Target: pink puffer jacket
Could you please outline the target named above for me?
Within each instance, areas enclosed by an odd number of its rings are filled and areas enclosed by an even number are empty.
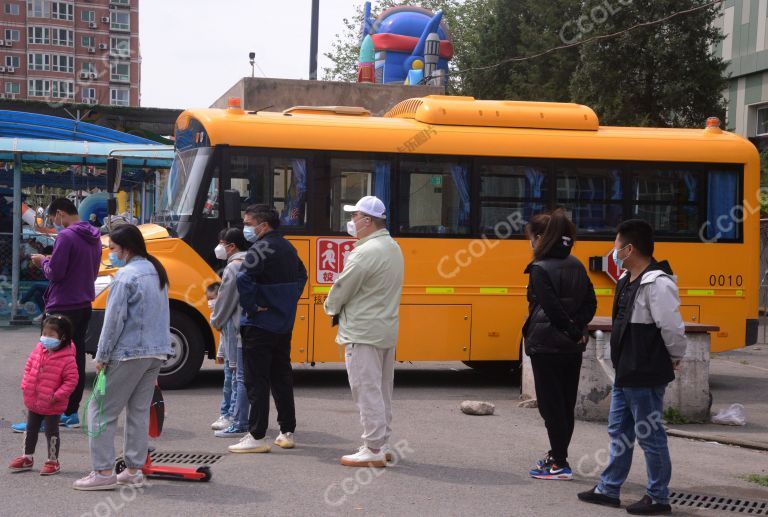
[[[26,364],[21,386],[25,406],[31,411],[43,415],[54,415],[63,413],[67,407],[69,397],[76,387],[79,378],[75,356],[75,348],[72,343],[52,352],[46,349],[40,342],[30,355]]]

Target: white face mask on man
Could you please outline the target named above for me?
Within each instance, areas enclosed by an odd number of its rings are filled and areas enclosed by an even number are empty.
[[[220,244],[215,247],[214,252],[215,255],[217,259],[221,260],[225,260],[228,258],[226,248],[223,244]]]

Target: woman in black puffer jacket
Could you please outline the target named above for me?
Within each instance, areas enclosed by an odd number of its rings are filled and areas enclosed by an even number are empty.
[[[524,271],[530,275],[528,289],[529,315],[523,328],[526,353],[531,359],[539,411],[545,422],[551,449],[544,459],[538,461],[529,474],[540,479],[572,479],[572,472],[567,462],[568,450],[574,427],[574,414],[583,352],[588,339],[587,326],[596,312],[596,296],[586,270],[580,261],[571,255],[577,229],[561,208],[549,214],[540,214],[533,217],[526,227],[533,251],[533,260]]]

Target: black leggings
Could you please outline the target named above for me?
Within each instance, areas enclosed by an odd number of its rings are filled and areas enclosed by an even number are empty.
[[[41,415],[28,410],[28,416],[24,444],[24,454],[30,456],[34,454],[38,439],[40,425],[44,420],[45,424],[45,431],[48,447],[48,459],[53,460],[57,460],[59,454],[60,446],[59,427],[60,415]]]

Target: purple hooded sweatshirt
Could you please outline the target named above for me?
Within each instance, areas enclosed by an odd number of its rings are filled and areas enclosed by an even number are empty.
[[[46,312],[75,310],[88,307],[95,298],[95,280],[98,274],[102,251],[99,229],[86,222],[81,221],[71,225],[59,233],[55,241],[51,257],[43,261],[43,269],[45,276],[50,282],[44,297]]]

